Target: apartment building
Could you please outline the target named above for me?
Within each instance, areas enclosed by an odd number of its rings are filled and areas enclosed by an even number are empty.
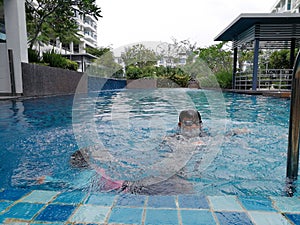
[[[300,13],[300,0],[277,0],[275,4],[273,6],[271,10],[271,13]]]
[[[22,76],[21,62],[28,62],[27,49],[26,27],[25,12],[25,4],[24,0],[0,0],[0,95],[19,95],[23,93]]]
[[[78,72],[84,72],[93,59],[97,58],[90,54],[86,53],[86,48],[97,48],[97,20],[93,16],[87,15],[84,16],[80,14],[78,10],[74,9],[74,18],[75,18],[79,28],[78,34],[81,35],[79,43],[63,43],[58,39],[46,44],[45,43],[37,44],[33,47],[40,52],[50,51],[54,49],[55,52],[61,54],[67,58],[77,62],[79,66]]]

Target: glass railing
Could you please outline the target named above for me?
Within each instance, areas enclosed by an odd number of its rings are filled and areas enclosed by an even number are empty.
[[[267,70],[261,70],[258,72],[257,81],[257,90],[275,90],[273,91],[289,90],[291,89],[292,73],[293,69],[269,69]],[[251,71],[249,72],[241,72],[236,74],[235,79],[235,89],[242,90],[251,90],[252,88],[252,73]]]

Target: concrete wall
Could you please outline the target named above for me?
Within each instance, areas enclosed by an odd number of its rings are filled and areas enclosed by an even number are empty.
[[[8,59],[7,48],[6,43],[0,43],[0,82],[0,95],[3,94],[11,93],[11,84],[9,70],[9,64]],[[5,53],[7,54],[4,54]]]
[[[140,78],[142,79],[131,80],[127,80],[127,88],[130,89],[150,89],[157,88],[157,80],[155,79],[146,79]]]
[[[44,66],[33,64],[22,63],[23,79],[23,96],[42,96],[59,95],[72,94],[77,91],[83,93],[87,93],[87,77],[82,75],[83,73],[51,67]],[[78,87],[79,81],[80,83],[80,87]]]

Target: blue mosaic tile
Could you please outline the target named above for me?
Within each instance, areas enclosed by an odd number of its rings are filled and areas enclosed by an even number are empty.
[[[284,214],[286,217],[296,225],[299,225],[300,223],[300,214]]]
[[[75,209],[76,207],[77,206],[69,205],[60,205],[52,204],[54,205],[49,205],[40,213],[36,219],[36,221],[43,221],[56,222],[60,222],[67,221],[67,220]]]
[[[209,206],[207,201],[205,197],[206,196],[188,195],[179,195],[178,197],[179,207],[182,208],[187,208],[204,209],[209,209]]]
[[[176,208],[175,199],[175,197],[173,196],[149,196],[148,201],[147,207],[162,208]]]
[[[139,207],[143,207],[145,203],[146,197],[147,196],[137,195],[125,194],[127,195],[121,195],[117,200],[116,206],[128,206]]]
[[[207,210],[181,210],[180,212],[182,221],[182,225],[215,225],[216,223],[213,217],[211,212]]]
[[[65,225],[65,223],[30,223],[30,225]],[[78,225],[80,224],[75,224]]]
[[[110,217],[108,222],[110,223],[133,224],[141,224],[142,222],[143,209],[141,208],[130,208],[118,207],[114,207],[112,210]]]
[[[80,223],[103,223],[108,215],[109,209],[108,207],[99,206],[95,205],[81,205],[76,211],[73,215],[69,221],[71,222]]]
[[[91,194],[87,199],[85,202],[85,204],[101,205],[104,206],[111,206],[113,203],[116,197],[116,196],[109,194],[99,193],[95,193],[97,194]]]
[[[147,209],[146,212],[145,225],[170,225],[179,224],[178,219],[178,212],[177,210],[165,209]]]
[[[290,224],[285,217],[278,213],[272,212],[266,212],[250,211],[252,212],[248,212],[253,222],[257,225],[288,225]]]
[[[234,196],[208,196],[208,198],[210,201],[214,210],[217,211],[241,211],[243,210],[241,206],[237,201],[236,197]]]
[[[4,217],[2,216],[4,215],[0,215],[0,223],[4,223],[4,222],[6,218]]]
[[[246,214],[247,213],[237,212],[215,212],[216,215],[220,223],[220,225],[253,225],[253,224],[250,219]]]
[[[270,199],[262,197],[239,197],[239,199],[242,204],[245,208],[245,209],[249,210],[264,211],[277,211],[273,208],[272,203],[272,202]]]
[[[44,206],[44,204],[35,204],[25,203],[19,202],[21,203],[18,203],[12,207],[6,212],[3,215],[4,217],[9,218],[22,219],[27,220],[31,220]]]
[[[86,197],[86,193],[81,192],[77,191],[75,192],[65,192],[57,196],[57,198],[52,202],[59,203],[74,204],[78,204],[83,202],[84,198]]]
[[[271,197],[271,198],[274,202],[275,207],[276,207],[282,212],[299,213],[300,213],[300,199],[295,197],[289,198],[291,197]]]
[[[4,192],[0,192],[0,200],[6,200],[15,201],[19,199],[29,193],[29,191],[27,190],[21,190],[10,189],[6,190],[2,191]]]
[[[49,191],[36,190],[32,192],[24,198],[23,197],[22,202],[39,203],[47,203],[51,201],[59,192]]]
[[[3,201],[5,202],[0,202],[0,212],[4,211],[5,209],[13,203],[13,201]]]
[[[8,222],[10,223],[6,223],[4,224],[17,225],[28,225],[28,223],[24,222]]]
[[[65,223],[30,223],[30,225],[65,225]],[[80,224],[75,224],[78,225]]]

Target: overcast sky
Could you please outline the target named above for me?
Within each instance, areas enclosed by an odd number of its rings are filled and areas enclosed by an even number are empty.
[[[153,41],[161,41],[172,42],[172,37],[178,40],[188,39],[193,43],[197,42],[197,46],[206,47],[216,43],[212,40],[221,32],[235,19],[242,13],[269,13],[276,0],[182,0],[97,0],[98,5],[101,7],[103,18],[100,18],[98,24],[98,45],[104,47],[109,46],[116,48],[136,42]]]

